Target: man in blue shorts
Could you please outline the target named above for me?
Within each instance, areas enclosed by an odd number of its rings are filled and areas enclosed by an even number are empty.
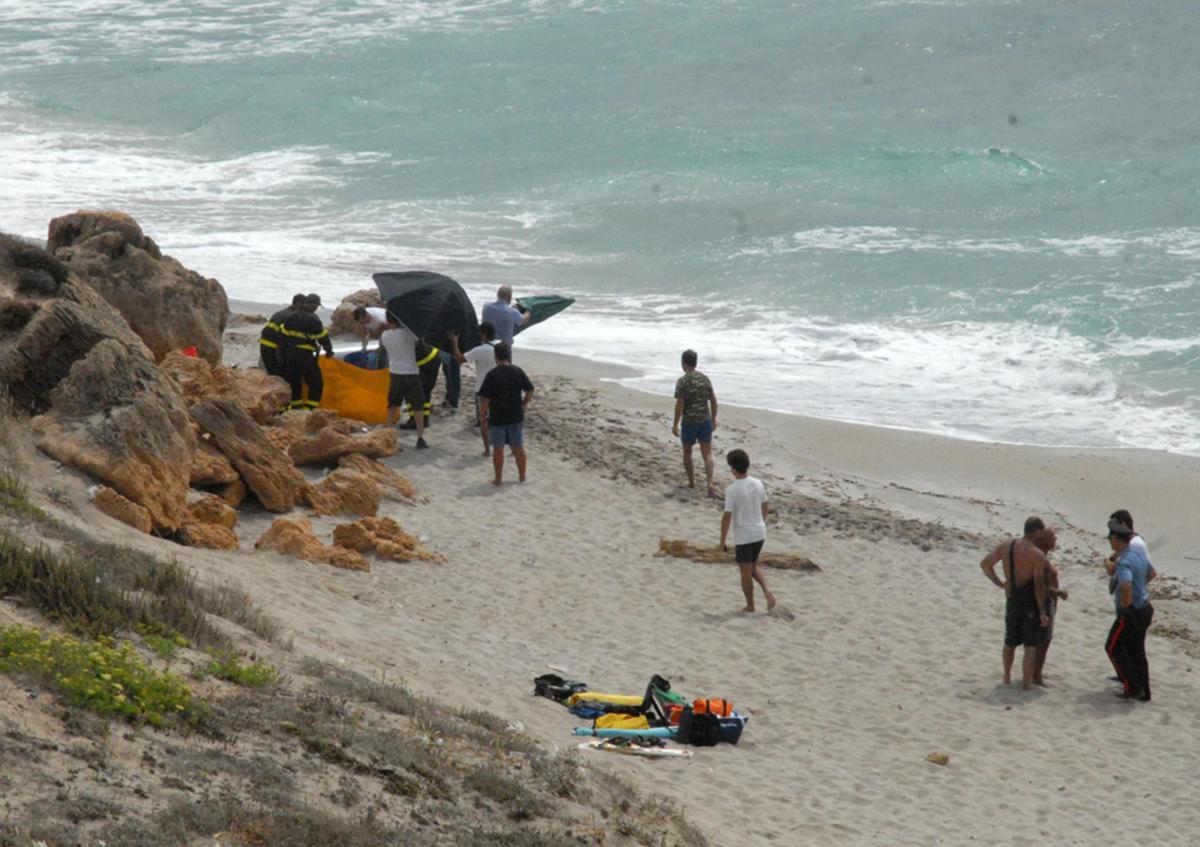
[[[682,367],[685,373],[677,382],[675,389],[676,399],[672,434],[682,439],[683,461],[687,475],[689,488],[695,487],[692,451],[698,441],[705,467],[708,497],[717,497],[713,484],[713,461],[711,451],[712,437],[717,425],[717,400],[709,378],[697,370],[698,357],[696,352],[689,349],[682,354]]]
[[[508,344],[501,342],[494,346],[495,366],[487,374],[478,390],[481,427],[486,423],[492,451],[495,486],[501,486],[505,445],[509,446],[516,462],[520,482],[526,481],[526,455],[523,444],[523,431],[524,411],[534,395],[534,387],[523,370],[511,364],[511,349]]]

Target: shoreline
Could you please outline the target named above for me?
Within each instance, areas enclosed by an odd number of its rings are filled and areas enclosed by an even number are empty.
[[[987,520],[961,515],[975,530],[1000,536],[1017,530],[1026,516],[1037,513],[1053,524],[1073,530],[1082,545],[1091,533],[1095,549],[1104,550],[1102,530],[1111,511],[1124,507],[1133,512],[1140,533],[1146,537],[1159,572],[1200,584],[1200,550],[1200,526],[1195,525],[1186,491],[1200,491],[1200,458],[1144,448],[1047,447],[971,440],[901,428],[838,421],[721,402],[718,421],[754,428],[798,475],[812,477],[809,491],[821,491],[830,478],[839,477],[847,493],[911,512],[920,519],[939,520],[948,497],[989,503]],[[518,338],[515,355],[537,369],[598,386],[641,414],[666,414],[665,441],[670,441],[671,398],[628,385],[623,381],[641,372],[631,367],[522,346]],[[267,314],[273,308],[268,304],[230,299],[232,314]],[[717,453],[728,434],[718,429]],[[714,384],[719,400],[722,387]]]

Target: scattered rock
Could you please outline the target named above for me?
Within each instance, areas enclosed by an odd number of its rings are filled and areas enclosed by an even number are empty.
[[[734,550],[730,549],[726,551],[717,546],[705,547],[691,544],[683,540],[660,539],[659,550],[655,553],[655,557],[666,557],[683,558],[698,562],[711,563],[733,563]],[[761,556],[758,561],[761,566],[789,570],[797,570],[811,572],[821,572],[821,567],[808,558],[789,553],[768,553]]]
[[[235,509],[242,504],[249,495],[249,491],[245,483],[239,476],[236,480],[226,485],[217,487],[214,492],[218,496],[228,505]]]
[[[143,507],[131,501],[107,486],[102,485],[97,487],[96,491],[92,498],[93,505],[100,511],[144,533],[150,534],[154,528],[149,511]]]
[[[369,572],[371,566],[361,553],[343,547],[322,545],[313,532],[310,521],[305,517],[277,518],[256,544],[256,549],[273,550],[312,562],[329,564],[339,568]]]
[[[932,752],[926,756],[926,761],[940,766],[944,766],[948,764],[950,760],[949,754],[941,752]]]
[[[417,560],[436,562],[445,562],[444,557],[425,548],[418,539],[404,531],[398,522],[389,517],[367,517],[353,523],[336,526],[333,531],[333,540],[336,545],[363,553],[374,553],[381,558],[402,562]]]
[[[172,257],[165,256],[130,215],[113,211],[81,211],[51,220],[47,250],[93,288],[119,312],[159,361],[169,352],[195,345],[200,356],[214,364],[221,362],[221,341],[228,315],[228,299],[220,283],[189,270]]]
[[[273,445],[264,434],[262,429],[240,408],[229,400],[208,400],[191,407],[191,415],[230,461],[248,487],[267,510],[280,513],[290,511],[300,502],[302,493],[308,486],[303,476],[296,468],[289,457]]]
[[[178,542],[186,546],[198,548],[235,550],[239,548],[237,536],[230,527],[209,523],[200,523],[186,522],[175,536]]]
[[[411,481],[390,467],[359,453],[351,453],[341,457],[337,464],[338,468],[356,472],[373,479],[380,487],[382,494],[390,498],[412,502],[417,499],[417,490]]]
[[[381,500],[380,486],[373,478],[348,469],[336,469],[306,491],[306,499],[315,512],[320,515],[342,515],[346,514],[372,516],[377,513]]]

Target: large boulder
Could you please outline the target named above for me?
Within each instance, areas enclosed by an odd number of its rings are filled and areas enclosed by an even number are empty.
[[[36,445],[51,457],[96,476],[126,498],[148,510],[155,530],[168,533],[178,530],[183,518],[195,443],[185,407],[175,388],[140,351],[110,337],[94,345],[50,392],[48,410],[31,420]]]
[[[232,401],[258,423],[262,425],[278,414],[291,399],[291,389],[283,379],[256,368],[234,368],[222,365],[213,365],[204,359],[184,355],[173,350],[163,357],[160,367],[175,383],[189,406],[205,400],[220,398]]]
[[[236,550],[239,546],[236,534],[231,528],[217,524],[190,522],[185,522],[174,538],[182,545],[196,548],[213,549]]]
[[[228,400],[217,399],[201,402],[190,407],[192,417],[226,456],[249,488],[267,510],[280,513],[290,511],[301,501],[302,494],[308,487],[307,482],[288,456],[273,445],[265,436],[262,429],[239,406]]]
[[[158,360],[169,352],[195,345],[200,356],[214,364],[221,362],[221,341],[228,315],[228,299],[218,281],[204,277],[162,253],[151,237],[146,236],[133,218],[118,211],[81,211],[53,219],[50,223],[47,249],[117,309]]]
[[[376,289],[362,289],[347,295],[334,310],[331,315],[328,330],[330,334],[354,334],[353,311],[360,306],[384,308],[384,304]]]
[[[348,570],[369,571],[370,565],[361,553],[338,546],[326,546],[315,536],[310,521],[302,517],[291,518],[283,517],[276,519],[255,545],[259,550],[272,550],[316,563],[323,563]]]

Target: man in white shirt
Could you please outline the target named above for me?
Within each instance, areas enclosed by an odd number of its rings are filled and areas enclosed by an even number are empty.
[[[363,352],[367,351],[368,344],[371,339],[380,339],[383,332],[387,330],[386,308],[358,306],[352,313],[354,331],[361,338]],[[381,369],[388,366],[386,351],[381,344],[377,347],[375,368]]]
[[[483,321],[479,328],[483,343],[464,353],[458,349],[457,334],[447,334],[451,344],[450,354],[459,364],[469,361],[475,366],[475,389],[473,393],[475,401],[475,419],[480,425],[485,457],[490,455],[489,435],[486,419],[480,419],[478,391],[489,371],[495,366],[494,349],[496,343],[494,326],[489,321]]]
[[[417,337],[407,328],[403,326],[395,315],[388,311],[385,318],[387,327],[380,336],[380,344],[388,354],[389,384],[387,422],[389,426],[398,424],[403,405],[407,402],[416,410],[422,410],[425,400],[416,355]],[[424,426],[424,416],[418,412],[414,415],[417,437],[416,448],[421,449],[428,448],[423,436]]]
[[[481,321],[489,323],[494,327],[496,339],[512,346],[514,333],[516,328],[522,326],[531,319],[532,313],[527,310],[522,311],[511,305],[512,297],[512,287],[505,285],[498,289],[496,301],[485,305],[482,310]]]
[[[721,524],[721,549],[727,549],[726,543],[731,526],[734,532],[735,558],[740,570],[741,586],[747,603],[742,612],[754,612],[754,581],[760,585],[766,597],[768,612],[776,606],[777,600],[767,584],[758,560],[766,535],[765,520],[768,510],[765,488],[761,481],[748,475],[750,461],[747,453],[739,448],[727,453],[727,460],[736,480],[726,487],[724,511]]]

